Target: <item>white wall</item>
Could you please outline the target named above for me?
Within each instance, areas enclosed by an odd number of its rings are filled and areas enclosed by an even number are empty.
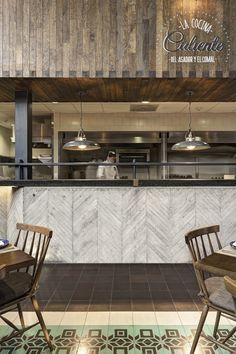
[[[9,156],[14,156],[14,144],[10,142],[12,141],[10,139],[11,135],[11,129],[5,128],[7,127],[0,126],[0,155],[2,156],[11,157]]]

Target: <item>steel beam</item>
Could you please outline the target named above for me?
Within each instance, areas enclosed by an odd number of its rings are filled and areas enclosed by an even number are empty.
[[[27,163],[32,162],[32,93],[28,90],[20,90],[15,92],[15,146],[15,162],[17,163],[22,162]],[[32,179],[32,166],[28,167],[24,166],[25,167],[16,167],[16,174],[15,172],[16,179]]]

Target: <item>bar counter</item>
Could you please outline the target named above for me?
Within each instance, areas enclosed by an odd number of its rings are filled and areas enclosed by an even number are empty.
[[[236,185],[222,186],[167,186],[138,186],[82,186],[76,185],[66,186],[60,181],[50,181],[51,183],[45,182],[40,186],[33,186],[18,188],[0,187],[0,235],[3,239],[7,236],[11,240],[15,231],[16,222],[21,222],[49,226],[54,232],[48,254],[47,262],[82,263],[180,263],[190,261],[189,254],[184,239],[185,233],[192,229],[209,225],[220,224],[222,244],[225,245],[236,238]],[[224,180],[219,182],[236,182],[234,181]],[[168,180],[162,182],[173,182]]]
[[[78,180],[74,179],[59,179],[57,180],[0,180],[0,186],[21,187],[34,186],[67,187],[79,186],[82,187],[117,187],[134,186],[134,181],[138,181],[138,186],[143,187],[148,187],[152,186],[161,187],[179,187],[183,186],[187,187],[202,186],[212,186],[216,187],[229,186],[236,186],[236,179],[176,179],[154,180],[127,180],[123,179],[115,180],[94,180],[82,179]]]

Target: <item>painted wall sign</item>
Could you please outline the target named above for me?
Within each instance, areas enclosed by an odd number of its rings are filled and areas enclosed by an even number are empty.
[[[193,63],[197,64],[222,63],[227,63],[230,55],[230,42],[228,33],[220,21],[215,17],[206,13],[198,13],[193,16],[186,13],[183,15],[178,14],[169,20],[169,27],[165,34],[163,34],[163,46],[164,52],[169,54],[169,61],[172,63]]]

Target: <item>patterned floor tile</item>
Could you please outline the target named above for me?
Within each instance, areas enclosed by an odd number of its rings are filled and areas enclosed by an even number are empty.
[[[15,337],[3,343],[0,348],[0,353],[3,354],[7,353],[8,354],[23,354],[30,353],[39,354],[48,353],[49,351],[42,332],[38,326],[28,331],[21,336]],[[49,334],[52,340],[54,345],[56,345],[57,349],[61,347],[58,341],[58,336],[62,336],[62,329],[57,326],[53,327],[48,328]],[[2,333],[2,325],[0,328],[0,333]]]
[[[55,336],[53,336],[53,344],[55,348],[54,352],[52,353],[59,354],[68,354],[77,353],[81,340],[83,332],[84,326],[67,326],[65,327],[61,326],[60,330],[57,330]]]
[[[161,354],[162,350],[162,346],[160,343],[160,336],[159,327],[157,326],[143,325],[142,327],[138,326],[134,326],[134,338],[135,350],[135,354],[157,354],[157,353]]]
[[[107,340],[107,347],[110,351],[110,353],[119,354],[135,354],[134,333],[134,328],[131,324],[131,326],[119,325],[121,326],[109,326]],[[108,350],[107,353],[109,353]]]
[[[199,343],[195,352],[195,354],[225,354],[229,352],[225,351],[224,351],[216,346],[214,343],[210,342],[204,338],[200,336]],[[185,334],[186,339],[190,346],[193,340],[194,335],[196,331],[196,325],[191,325],[187,326],[183,326],[183,327]],[[214,326],[208,325],[204,325],[203,332],[208,335],[212,335]],[[225,327],[225,331],[228,333],[229,328],[229,325],[227,330]]]
[[[108,326],[92,325],[94,326],[84,326],[82,335],[78,349],[77,354],[99,354],[97,353],[105,354],[109,352],[107,349],[108,333]]]
[[[48,326],[49,333],[55,348],[52,354],[169,354],[188,354],[196,329],[196,325],[172,325],[136,325],[126,326],[128,325],[104,326],[98,325],[82,326],[69,325],[63,326]],[[0,348],[0,354],[45,354],[49,352],[41,330],[37,326],[20,337],[16,337],[2,344]],[[218,348],[207,340],[201,337],[195,354],[226,354],[227,352]],[[218,333],[219,337],[223,339],[229,332],[232,327],[228,325],[220,326]],[[213,329],[212,325],[206,325],[203,330],[207,334],[211,334]],[[235,335],[229,343],[235,350],[236,346],[236,336]],[[0,331],[1,335],[6,332],[4,326],[0,326]]]
[[[173,326],[175,325],[165,326],[167,325],[163,326],[158,326],[160,335],[159,344],[160,345],[162,349],[161,353],[164,354],[170,353],[175,354],[188,354],[190,350],[190,344],[188,339],[186,336],[185,328],[183,326],[179,325]]]

